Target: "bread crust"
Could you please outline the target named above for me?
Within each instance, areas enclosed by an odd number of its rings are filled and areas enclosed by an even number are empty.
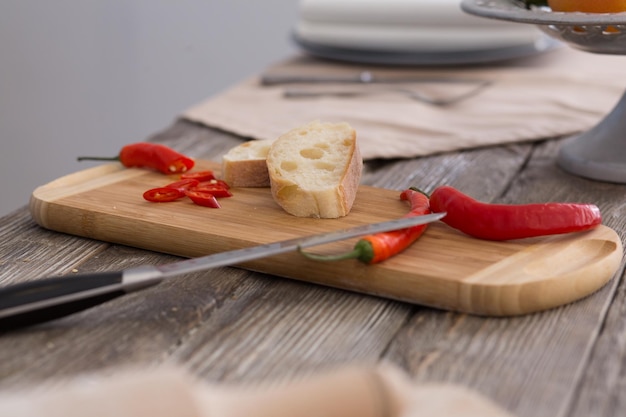
[[[360,182],[363,163],[357,141],[355,130],[348,123],[322,123],[316,121],[290,131],[283,135],[274,142],[267,157],[267,163],[272,194],[275,201],[287,212],[298,217],[335,218],[346,216],[350,212],[356,196]],[[316,181],[318,177],[325,178],[327,171],[333,170],[327,181]],[[295,164],[297,168],[289,167],[291,163]],[[317,152],[320,148],[324,152]],[[312,152],[313,156],[308,155]]]
[[[222,159],[222,179],[228,183],[231,187],[249,187],[258,188],[271,186],[267,168],[266,159],[273,140],[252,140],[243,143],[231,149]]]

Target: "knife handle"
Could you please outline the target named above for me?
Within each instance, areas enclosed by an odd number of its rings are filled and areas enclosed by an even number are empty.
[[[122,286],[123,272],[105,272],[75,275],[68,277],[58,277],[42,279],[8,286],[0,289],[0,332],[7,331],[56,319],[91,307],[120,296],[126,293]]]

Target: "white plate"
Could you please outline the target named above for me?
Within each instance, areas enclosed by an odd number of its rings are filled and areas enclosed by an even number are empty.
[[[459,0],[302,0],[299,20],[294,30],[294,39],[303,50],[313,55],[338,60],[366,63],[387,64],[438,65],[480,63],[517,58],[539,53],[552,48],[557,44],[534,26],[473,16],[462,11]]]
[[[540,41],[532,44],[480,49],[456,51],[449,51],[397,52],[385,50],[378,51],[341,48],[318,44],[301,39],[294,35],[294,40],[303,51],[320,58],[356,63],[382,65],[446,66],[447,65],[472,65],[510,60],[532,56],[552,49],[562,45],[547,36]]]

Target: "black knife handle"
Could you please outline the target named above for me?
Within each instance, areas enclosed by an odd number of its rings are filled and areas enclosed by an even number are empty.
[[[13,285],[0,289],[0,332],[12,330],[18,328],[46,322],[78,312],[120,296],[126,293],[119,284],[122,284],[123,272],[103,272],[42,279]],[[90,292],[97,292],[101,289],[99,294],[90,294]],[[107,290],[108,285],[113,288]]]

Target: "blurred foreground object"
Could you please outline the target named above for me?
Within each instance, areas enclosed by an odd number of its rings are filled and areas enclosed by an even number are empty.
[[[407,376],[394,367],[385,365],[374,368],[350,367],[317,375],[293,383],[250,387],[208,385],[175,368],[145,371],[126,370],[111,376],[83,376],[69,382],[57,384],[47,390],[37,389],[3,394],[0,399],[0,415],[27,417],[76,417],[80,416],[119,417],[150,416],[155,417],[285,417],[315,415],[330,417],[479,417],[504,417],[511,416],[486,399],[467,389],[458,386],[438,384],[412,385]]]

